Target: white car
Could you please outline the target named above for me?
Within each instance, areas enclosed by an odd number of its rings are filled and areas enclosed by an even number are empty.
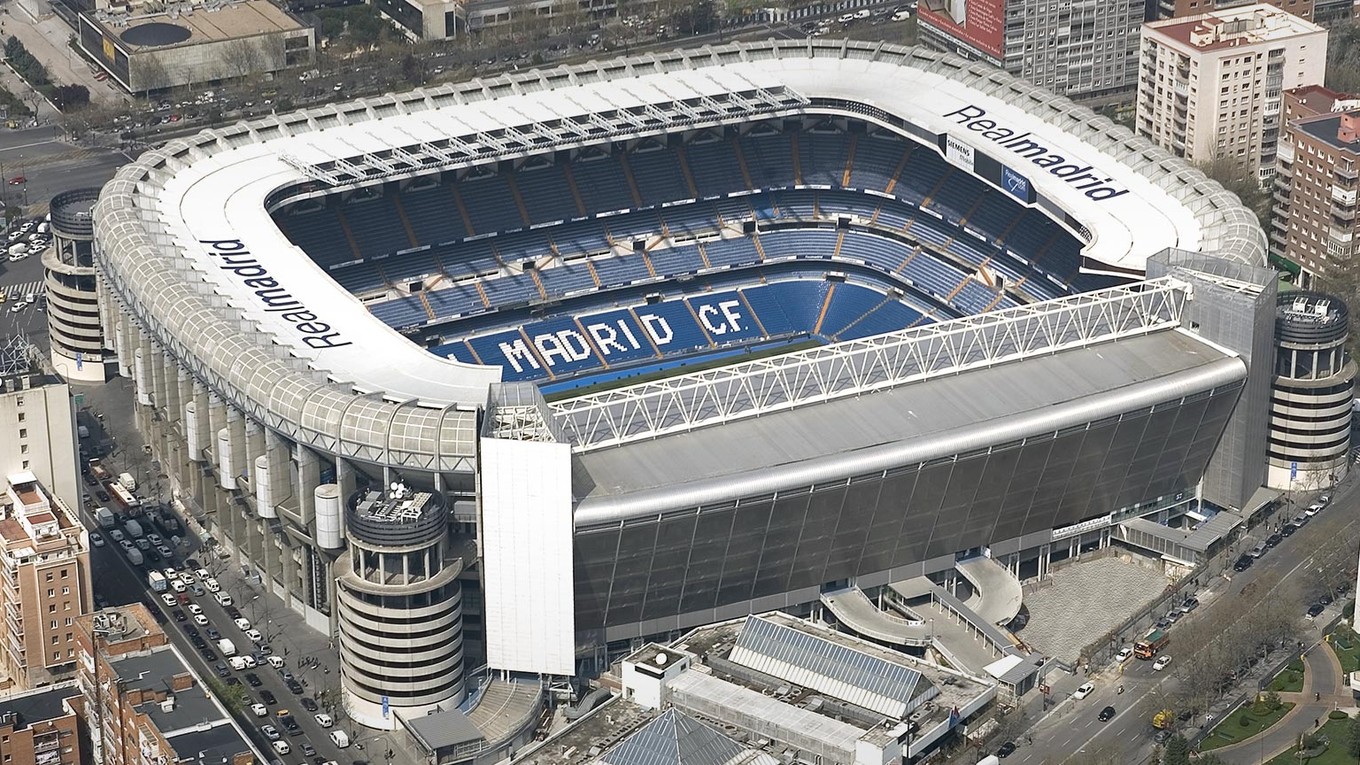
[[[118,542],[122,542],[126,539],[124,535],[119,529],[113,529],[108,532],[109,536],[113,541]]]
[[[200,613],[193,616],[193,620],[196,625],[201,626],[209,626],[209,620],[204,614]]]
[[[216,593],[220,591],[220,585],[216,579],[211,577],[201,578],[201,583],[208,592]]]
[[[101,548],[105,546],[105,541],[101,535],[97,533],[92,533],[90,536],[90,541],[93,546],[97,548]]]
[[[244,632],[251,629],[251,624],[246,618],[238,618],[234,620],[235,627]]]
[[[268,739],[272,741],[277,741],[280,737],[278,730],[273,725],[267,724],[260,727],[260,729],[262,734]]]
[[[195,603],[192,603],[187,606],[187,610],[194,615],[202,615],[203,611],[202,607]]]
[[[205,568],[200,567],[194,571],[194,574],[201,580],[212,578],[210,572]]]
[[[1133,652],[1131,648],[1125,647],[1116,654],[1115,661],[1118,663],[1122,663],[1128,660],[1132,657]]]
[[[257,717],[265,717],[268,713],[267,707],[261,703],[257,702],[250,705],[250,711]]]
[[[282,755],[290,754],[291,748],[287,741],[279,740],[272,741],[272,747],[277,754]]]
[[[186,584],[191,584],[196,581],[193,575],[190,572],[186,571],[180,574],[180,578]]]
[[[165,592],[167,593],[162,593],[161,598],[162,602],[167,606],[173,608],[177,607],[178,603],[173,593]]]
[[[1168,655],[1163,655],[1154,661],[1153,668],[1155,671],[1159,671],[1163,669],[1171,663],[1171,657]]]
[[[1088,682],[1079,687],[1073,694],[1073,698],[1077,700],[1083,699],[1090,695],[1095,689],[1094,683]]]
[[[245,630],[245,634],[248,639],[257,644],[261,643],[264,639],[262,633],[258,630],[253,628]]]
[[[333,718],[329,714],[323,713],[318,713],[314,715],[317,722],[322,728],[329,728],[333,726],[334,722]]]
[[[177,570],[173,567],[167,567],[162,570],[163,575],[168,579],[177,579],[179,575]]]

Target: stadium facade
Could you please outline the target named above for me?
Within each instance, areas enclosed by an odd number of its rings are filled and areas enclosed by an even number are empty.
[[[174,141],[119,171],[94,210],[101,323],[138,395],[138,421],[154,451],[214,536],[342,648],[342,680],[352,718],[378,728],[460,702],[464,664],[482,656],[492,669],[564,677],[590,671],[607,649],[743,614],[813,604],[824,587],[873,586],[949,570],[958,556],[983,552],[1022,576],[1104,540],[1120,519],[1176,512],[1204,485],[1222,486],[1226,503],[1265,475],[1246,449],[1233,459],[1234,479],[1206,483],[1223,432],[1265,430],[1234,409],[1250,379],[1251,332],[1212,337],[1188,319],[1225,279],[1211,270],[1140,281],[1154,253],[1185,250],[1248,270],[1264,263],[1265,238],[1249,211],[1201,173],[1091,112],[1001,73],[943,54],[849,41],[743,43],[532,71],[264,118]],[[687,360],[725,364],[691,372]]]

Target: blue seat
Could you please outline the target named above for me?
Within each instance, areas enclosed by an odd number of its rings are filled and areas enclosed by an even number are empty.
[[[741,150],[748,170],[757,188],[775,188],[795,186],[792,146],[787,135],[781,134],[754,136],[748,134],[740,139]]]
[[[320,210],[294,214],[278,214],[275,219],[291,241],[323,268],[356,259],[356,255],[341,227],[334,207],[328,207]]]
[[[401,204],[420,244],[438,244],[463,238],[468,235],[449,188],[440,184],[432,188],[415,191],[406,191],[401,194]]]
[[[741,190],[749,190],[741,174],[736,155],[731,141],[718,140],[700,144],[691,144],[685,147],[685,152],[687,163],[698,190],[701,196],[718,196]]]
[[[554,164],[544,167],[537,167],[519,170],[515,175],[516,187],[533,223],[541,223],[568,219],[579,215],[563,171],[559,165]]]
[[[823,315],[819,329],[819,334],[829,337],[837,337],[841,332],[880,305],[886,298],[882,294],[867,287],[846,282],[836,285],[831,294],[831,301]]]
[[[439,319],[446,319],[484,309],[484,306],[476,289],[470,285],[460,284],[432,290],[425,293],[432,310]]]
[[[632,208],[636,206],[632,198],[627,181],[617,158],[612,156],[584,159],[573,163],[571,168],[574,179],[588,211],[592,213],[610,212]]]
[[[746,236],[704,242],[702,246],[709,262],[712,267],[748,265],[759,262],[760,256],[751,238]]]
[[[662,203],[691,198],[691,194],[680,171],[678,156],[672,151],[661,147],[653,150],[635,152],[628,155],[627,160],[644,205],[658,205]]]
[[[619,286],[633,282],[650,279],[651,275],[643,258],[638,254],[632,253],[624,256],[613,256],[593,259],[592,263],[601,282],[602,286],[609,287]]]
[[[387,301],[370,306],[370,311],[378,318],[389,326],[398,329],[424,324],[429,321],[429,317],[417,296],[410,296]]]
[[[886,190],[908,146],[904,139],[880,134],[873,136],[860,136],[857,142],[852,167],[850,187],[882,191]]]
[[[842,187],[849,149],[849,136],[835,132],[809,132],[798,135],[799,167],[804,185],[827,185],[835,187]]]
[[[663,277],[669,277],[689,273],[694,273],[704,268],[704,264],[699,254],[698,246],[694,244],[688,244],[674,247],[653,249],[647,254],[657,275]]]
[[[362,256],[369,257],[411,248],[415,246],[408,235],[392,201],[389,197],[383,196],[376,199],[342,205],[338,209],[348,225],[351,234]]]
[[[549,296],[562,296],[570,293],[594,290],[595,284],[585,263],[577,263],[546,268],[539,271],[539,278]]]
[[[458,182],[458,192],[476,234],[502,232],[524,227],[525,223],[507,183],[501,175],[493,175],[463,179]]]

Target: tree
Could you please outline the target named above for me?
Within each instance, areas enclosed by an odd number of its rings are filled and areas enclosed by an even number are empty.
[[[1226,190],[1238,196],[1242,203],[1255,214],[1263,229],[1269,229],[1272,197],[1267,189],[1263,188],[1252,167],[1234,157],[1220,155],[1215,159],[1196,165],[1206,176],[1222,185]]]
[[[411,85],[420,85],[424,84],[427,78],[427,71],[423,60],[410,53],[403,57],[401,66],[403,79]]]
[[[264,53],[254,41],[246,39],[238,39],[228,42],[222,49],[221,60],[226,69],[226,75],[230,78],[243,78],[260,71],[266,66],[267,62]]]
[[[90,101],[90,95],[88,90],[84,85],[73,84],[58,86],[54,94],[53,101],[60,111],[71,111],[80,109],[88,105]]]
[[[1360,716],[1350,718],[1347,730],[1346,750],[1351,757],[1360,757]]]
[[[1186,739],[1178,733],[1167,739],[1162,759],[1162,765],[1190,765],[1190,748]]]
[[[1328,62],[1325,82],[1327,86],[1344,93],[1353,93],[1360,92],[1360,25],[1352,21],[1332,27],[1329,31],[1328,50]]]

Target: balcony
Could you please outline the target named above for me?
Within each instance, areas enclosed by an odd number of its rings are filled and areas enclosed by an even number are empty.
[[[1360,174],[1354,164],[1347,162],[1337,166],[1334,172],[1338,178],[1351,180],[1351,186],[1357,178],[1360,177]]]
[[[1329,240],[1339,244],[1348,244],[1352,242],[1354,238],[1354,231],[1337,227],[1334,225],[1329,228]]]
[[[1331,190],[1331,198],[1334,204],[1353,207],[1357,204],[1357,191],[1354,189],[1345,189],[1334,186]]]
[[[60,749],[61,743],[59,736],[54,732],[40,737],[35,737],[33,747],[34,753],[40,753]]]

